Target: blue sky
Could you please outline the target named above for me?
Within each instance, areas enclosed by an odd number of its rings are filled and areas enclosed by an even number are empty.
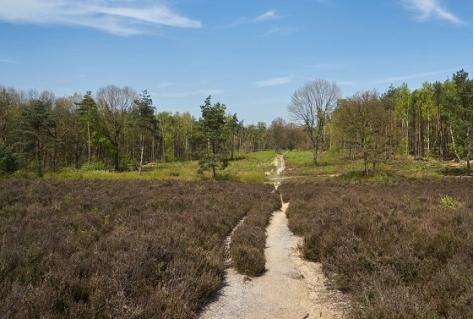
[[[133,87],[137,91],[148,90],[158,111],[182,112],[187,111],[198,118],[201,106],[208,95],[212,95],[212,101],[226,104],[228,113],[235,113],[247,125],[261,121],[269,123],[278,116],[288,120],[286,108],[294,91],[309,81],[320,78],[338,83],[344,97],[366,90],[386,91],[391,83],[396,87],[406,82],[411,90],[419,88],[424,81],[443,81],[460,69],[467,71],[472,79],[473,45],[472,21],[473,9],[471,0],[300,0],[296,1],[280,0],[268,1],[150,0],[2,0],[0,12],[0,85],[22,89],[51,90],[58,97],[96,90],[110,84]]]

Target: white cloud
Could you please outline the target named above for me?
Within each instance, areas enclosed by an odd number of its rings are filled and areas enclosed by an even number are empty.
[[[268,11],[254,19],[254,22],[259,22],[271,20],[282,18],[276,14],[275,10],[271,10],[269,11]]]
[[[466,23],[460,19],[439,4],[437,0],[401,0],[402,5],[406,8],[411,11],[417,12],[419,14],[418,19],[422,20],[426,20],[432,17],[444,20],[446,20],[459,25],[463,25]]]
[[[265,80],[259,81],[254,82],[254,86],[257,87],[266,87],[280,85],[285,84],[291,82],[292,76],[288,76],[286,77],[281,77],[273,78]]]
[[[88,0],[84,1],[66,0],[3,0],[0,12],[0,21],[15,23],[26,23],[50,25],[52,24],[81,26],[98,29],[114,34],[123,35],[145,34],[150,27],[165,26],[189,28],[196,28],[201,27],[201,22],[187,18],[176,13],[165,5],[144,6],[142,1],[129,1],[123,5],[111,0],[100,1]]]

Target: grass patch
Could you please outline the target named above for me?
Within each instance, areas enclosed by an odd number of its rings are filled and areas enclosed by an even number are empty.
[[[104,170],[100,163],[96,163],[86,164],[80,169],[65,168],[58,172],[47,172],[43,175],[45,179],[82,179],[91,180],[95,179],[106,180],[166,180],[195,181],[212,180],[212,175],[209,171],[202,174],[198,174],[198,161],[187,161],[185,162],[159,163],[150,163],[144,166],[141,176],[138,175],[138,171],[129,171],[117,172]],[[274,169],[273,165],[273,161],[276,155],[275,151],[262,151],[260,152],[253,152],[246,154],[236,155],[235,159],[229,162],[228,168],[217,171],[217,179],[223,181],[236,181],[252,183],[265,183],[268,179],[265,173]],[[36,177],[33,173],[25,176],[18,172],[16,176],[31,177]]]
[[[455,198],[448,195],[441,197],[439,204],[441,208],[441,209],[448,210],[454,210],[459,208],[462,207],[462,203]]]
[[[363,160],[358,159],[354,160],[342,157],[332,152],[321,152],[318,158],[318,166],[313,166],[311,151],[291,151],[285,153],[285,159],[287,167],[284,174],[287,176],[310,176],[314,177],[321,176],[341,176],[345,180],[350,180],[355,181],[359,179],[378,181],[382,181],[391,180],[399,178],[439,178],[450,172],[445,163],[435,160],[418,161],[409,157],[405,158],[401,157],[395,160],[377,163],[374,171],[371,164],[369,176],[363,176],[364,166]]]
[[[466,167],[455,167],[445,166],[447,167],[443,167],[440,171],[441,174],[445,176],[465,176],[467,175],[472,176],[472,167],[469,172],[467,171]]]

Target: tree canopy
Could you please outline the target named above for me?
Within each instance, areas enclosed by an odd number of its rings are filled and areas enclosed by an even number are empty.
[[[50,91],[24,90],[0,86],[0,138],[5,152],[15,158],[20,172],[34,172],[40,177],[45,172],[70,167],[86,170],[103,169],[121,170],[138,169],[148,163],[193,160],[201,160],[200,171],[211,170],[213,175],[242,153],[272,148],[277,151],[296,149],[312,150],[312,164],[318,164],[318,153],[329,150],[350,158],[367,158],[367,164],[396,159],[397,156],[408,156],[418,160],[433,158],[466,162],[467,173],[471,173],[472,139],[473,81],[463,69],[446,80],[422,83],[417,89],[404,84],[397,87],[391,86],[383,93],[367,91],[342,99],[337,83],[319,79],[308,83],[294,91],[287,106],[289,120],[277,118],[270,123],[261,122],[246,124],[235,113],[227,114],[227,106],[220,102],[213,104],[210,95],[200,108],[201,116],[198,120],[188,112],[174,113],[155,107],[147,89],[138,94],[132,87],[110,85],[100,88],[95,92],[89,91],[58,98]],[[356,134],[350,132],[355,128],[342,123],[356,120],[360,115],[349,117],[343,114],[362,106],[362,96],[367,96],[372,114],[367,114],[372,124],[367,145],[355,140]]]

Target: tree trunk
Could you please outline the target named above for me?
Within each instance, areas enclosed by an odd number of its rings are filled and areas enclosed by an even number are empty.
[[[456,157],[458,161],[461,161],[461,159],[458,153],[457,152],[456,148],[455,141],[452,128],[450,125],[450,132],[452,143],[453,149]]]
[[[118,149],[116,149],[114,153],[114,169],[115,171],[119,171],[120,167],[119,166],[119,158]]]
[[[466,164],[467,176],[470,176],[471,174],[470,158],[470,154],[469,152],[466,158]]]
[[[90,164],[91,160],[91,138],[90,127],[90,123],[91,122],[87,121],[87,126],[88,142],[87,140],[88,148],[88,164]]]
[[[368,172],[368,158],[367,154],[364,154],[364,176],[368,176],[369,175]]]
[[[41,178],[43,177],[42,167],[41,152],[41,142],[38,138],[37,143],[36,157],[37,163],[37,176]]]
[[[317,148],[315,147],[313,147],[313,164],[316,168],[317,164]]]
[[[317,162],[318,144],[317,137],[314,136],[314,131],[311,130],[310,133],[310,139],[312,143],[313,149],[313,166],[317,167]]]
[[[216,171],[214,163],[212,166],[213,178],[215,181],[216,179]]]
[[[144,147],[144,136],[145,135],[141,134],[141,152],[140,156],[139,171],[139,176],[141,176],[143,164]]]

